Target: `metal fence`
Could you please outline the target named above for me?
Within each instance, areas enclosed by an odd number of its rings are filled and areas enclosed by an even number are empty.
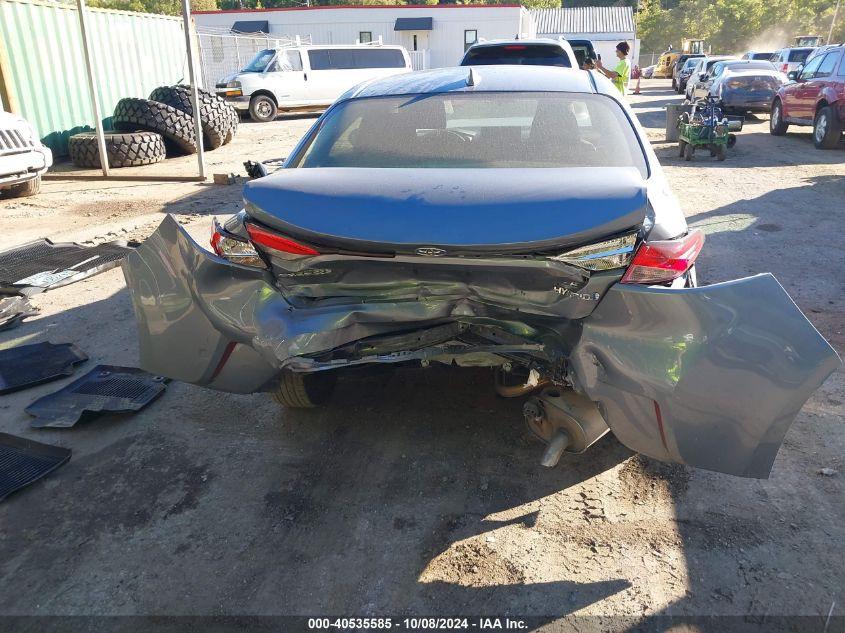
[[[38,0],[0,0],[0,94],[5,107],[29,120],[35,127],[40,138],[58,157],[67,153],[67,139],[72,133],[93,129],[94,117],[88,92],[76,6]],[[188,81],[185,40],[181,18],[101,9],[87,9],[92,47],[93,71],[99,104],[107,127],[115,104],[121,97],[147,97],[154,87]]]
[[[220,79],[241,69],[260,51],[269,48],[280,48],[311,43],[311,36],[277,37],[266,35],[242,35],[225,32],[215,32],[204,29],[197,34],[200,55],[199,60],[203,86],[210,91]]]
[[[640,52],[638,59],[638,64],[641,68],[645,68],[652,65],[655,65],[663,52]]]

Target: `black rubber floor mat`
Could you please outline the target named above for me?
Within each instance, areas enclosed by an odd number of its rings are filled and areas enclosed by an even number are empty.
[[[98,365],[89,373],[58,391],[41,398],[26,408],[26,412],[37,418],[30,426],[37,427],[68,428],[73,426],[85,412],[121,412],[138,411],[160,396],[167,386],[164,378],[151,375],[137,368],[102,365]]]
[[[19,325],[22,320],[30,316],[34,316],[38,313],[38,309],[31,304],[25,296],[7,296],[0,298],[0,331],[11,329]]]
[[[118,266],[121,260],[131,249],[115,243],[107,243],[92,247],[86,247],[73,243],[63,243],[55,244],[45,238],[0,252],[0,288],[14,292],[22,292],[29,295],[69,284]]]
[[[68,461],[71,455],[71,450],[48,445],[0,432],[0,500],[19,489],[32,483]]]
[[[0,351],[0,395],[70,376],[74,371],[76,365],[87,360],[87,355],[74,345],[69,343],[54,344],[46,342],[13,347]]]

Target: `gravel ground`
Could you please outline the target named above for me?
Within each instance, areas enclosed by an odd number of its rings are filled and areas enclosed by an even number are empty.
[[[321,411],[283,412],[264,395],[232,396],[172,382],[164,396],[139,415],[100,417],[63,432],[31,430],[24,406],[63,385],[56,382],[0,398],[0,430],[74,449],[69,464],[0,505],[0,614],[449,614],[534,615],[551,628],[567,613],[601,616],[602,630],[617,630],[634,621],[663,623],[662,616],[727,614],[752,623],[773,615],[828,615],[845,615],[845,485],[845,373],[837,371],[810,400],[791,428],[768,481],[747,480],[658,463],[635,455],[608,435],[584,455],[567,457],[552,471],[538,466],[542,448],[527,437],[520,415],[521,402],[496,398],[488,371],[438,369],[365,375],[341,381],[335,400]],[[845,350],[845,245],[845,146],[829,151],[814,150],[808,128],[771,138],[766,117],[749,121],[725,163],[701,156],[686,164],[663,139],[663,105],[678,99],[664,81],[653,80],[632,100],[692,225],[705,229],[708,240],[698,263],[703,284],[771,270],[841,355]],[[86,182],[51,179],[34,200],[0,200],[0,247],[40,237],[85,241],[145,238],[167,212],[205,240],[211,214],[226,215],[239,209],[240,187],[190,183]],[[45,340],[75,342],[92,358],[76,375],[97,363],[137,364],[134,318],[119,269],[35,298],[41,315],[0,336],[0,347]],[[210,172],[240,171],[243,159],[283,156],[314,120],[303,116],[262,125],[244,122],[233,144],[209,154]],[[136,173],[192,174],[195,158],[174,159]]]

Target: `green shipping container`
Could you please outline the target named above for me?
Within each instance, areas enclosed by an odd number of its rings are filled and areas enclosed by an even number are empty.
[[[0,0],[0,94],[5,108],[23,116],[33,124],[46,144],[59,156],[67,154],[67,137],[78,132],[93,129],[94,123],[85,70],[79,21],[75,6],[31,0]],[[95,84],[106,130],[110,127],[111,114],[117,101],[124,97],[147,97],[156,86],[187,82],[188,72],[182,19],[178,17],[88,8],[88,24]]]

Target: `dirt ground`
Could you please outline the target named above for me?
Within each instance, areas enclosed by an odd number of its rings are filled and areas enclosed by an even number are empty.
[[[531,615],[551,630],[569,613],[603,618],[569,622],[573,630],[614,630],[669,621],[665,616],[728,615],[771,631],[791,626],[771,615],[845,616],[845,372],[836,372],[808,402],[789,431],[769,481],[748,480],[663,464],[634,455],[609,435],[583,455],[567,457],[552,471],[539,467],[541,447],[527,437],[521,417],[521,401],[496,398],[489,371],[431,368],[345,379],[330,406],[316,411],[283,412],[266,395],[234,396],[172,382],[163,397],[138,415],[101,417],[64,432],[31,430],[24,406],[65,384],[53,383],[0,398],[0,430],[73,449],[71,462],[0,506],[0,614],[368,615],[433,614]],[[706,230],[708,240],[698,262],[703,284],[771,270],[838,353],[845,354],[845,144],[832,152],[814,149],[808,128],[770,137],[767,117],[749,120],[727,162],[701,156],[686,164],[663,139],[664,104],[678,100],[665,81],[654,80],[631,99],[692,225]],[[211,215],[225,216],[239,209],[240,187],[192,183],[86,182],[51,179],[37,198],[0,201],[0,247],[40,237],[84,241],[144,237],[170,212],[205,241]],[[137,365],[135,322],[119,269],[36,297],[41,315],[0,336],[0,347],[39,341],[74,342],[92,358],[74,377],[98,363]],[[234,143],[208,155],[210,172],[243,171],[242,160],[283,157],[314,120],[301,116],[268,124],[243,123]],[[185,156],[137,173],[191,174],[196,158]]]

